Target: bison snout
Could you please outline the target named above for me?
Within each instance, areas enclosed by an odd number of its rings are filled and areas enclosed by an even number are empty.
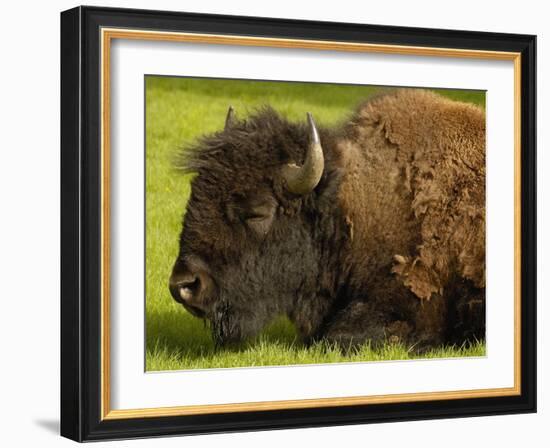
[[[169,288],[172,296],[177,302],[182,304],[188,311],[197,317],[204,317],[206,313],[205,296],[206,288],[209,282],[207,276],[204,272],[193,272],[188,266],[177,263],[170,278],[169,284]]]

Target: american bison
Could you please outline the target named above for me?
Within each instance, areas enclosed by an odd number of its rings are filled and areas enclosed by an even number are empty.
[[[485,117],[483,109],[418,89],[403,89],[375,97],[362,104],[345,124],[332,128],[317,127],[310,113],[304,123],[289,122],[270,107],[264,107],[245,120],[239,120],[230,107],[224,129],[203,138],[185,151],[179,167],[194,174],[179,243],[180,249],[168,284],[173,297],[195,316],[208,320],[217,345],[237,342],[254,335],[277,316],[287,315],[306,344],[323,338],[344,348],[367,342],[399,341],[419,349],[483,338],[485,331]]]

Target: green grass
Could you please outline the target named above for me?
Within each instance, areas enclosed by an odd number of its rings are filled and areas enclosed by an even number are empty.
[[[268,327],[256,340],[250,341],[238,349],[216,351],[208,330],[202,321],[192,316],[172,300],[168,288],[168,280],[178,249],[178,238],[181,227],[181,220],[190,191],[189,183],[191,175],[184,176],[174,171],[171,163],[178,148],[204,134],[218,130],[223,126],[228,106],[232,105],[240,117],[245,116],[261,105],[269,104],[290,120],[304,120],[306,112],[311,112],[319,124],[326,125],[337,124],[345,119],[359,102],[384,89],[379,87],[341,85],[159,77],[147,76],[146,81],[146,371],[231,367],[409,359],[413,357],[406,347],[389,345],[377,350],[371,349],[368,345],[345,354],[339,349],[322,343],[306,348],[300,342],[290,322],[281,318]],[[443,357],[484,356],[485,344],[479,343],[467,348],[447,347],[427,353],[423,357]],[[485,92],[449,90],[437,90],[450,98],[484,105]]]

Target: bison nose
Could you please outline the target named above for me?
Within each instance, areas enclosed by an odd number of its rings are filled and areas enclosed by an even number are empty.
[[[198,290],[200,286],[200,281],[197,275],[193,275],[182,279],[178,279],[175,285],[176,290],[176,294],[183,300],[187,302],[191,301]]]
[[[202,283],[199,275],[190,273],[180,274],[173,273],[170,279],[169,286],[171,294],[176,301],[184,305],[185,308],[197,317],[203,317],[206,311],[201,302]]]

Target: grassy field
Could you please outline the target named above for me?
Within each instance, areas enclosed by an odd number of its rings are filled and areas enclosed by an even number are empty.
[[[361,361],[408,359],[412,357],[405,346],[390,345],[375,351],[366,346],[355,352],[344,355],[337,348],[320,344],[307,348],[301,345],[291,324],[283,319],[277,320],[254,341],[250,341],[238,350],[215,351],[208,329],[203,322],[188,313],[171,298],[167,285],[172,266],[178,251],[178,238],[181,227],[181,220],[190,191],[189,184],[192,175],[183,176],[175,172],[172,166],[173,157],[178,148],[202,135],[222,128],[228,106],[233,105],[239,117],[244,117],[258,106],[269,104],[290,120],[304,120],[306,112],[310,111],[321,125],[332,125],[344,120],[358,103],[383,89],[379,87],[312,84],[154,77],[146,77],[146,371],[202,368],[277,365]],[[468,348],[447,347],[428,353],[422,357],[443,357],[484,356],[486,347],[480,343]],[[484,105],[485,92],[441,90],[440,93],[451,98]]]

